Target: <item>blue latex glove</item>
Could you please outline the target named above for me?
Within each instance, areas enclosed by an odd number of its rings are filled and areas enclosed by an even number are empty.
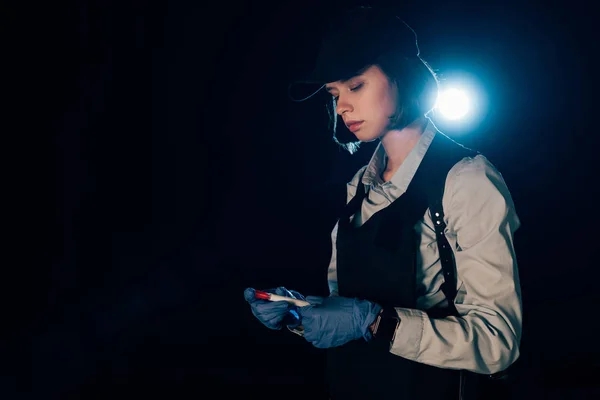
[[[285,325],[294,328],[300,325],[300,319],[297,312],[297,307],[293,304],[283,301],[268,301],[255,298],[255,289],[251,288],[247,288],[244,292],[245,299],[250,305],[253,315],[262,323],[267,327],[274,330],[280,330]],[[305,300],[305,297],[296,291],[287,289],[284,287],[277,287],[279,288],[265,290],[265,292],[298,299]]]
[[[362,338],[368,341],[373,338],[369,328],[376,318],[382,307],[375,303],[365,300],[335,296],[324,298],[309,295],[306,299],[311,305],[299,308],[298,312],[302,320],[305,339],[318,348],[327,348],[340,346],[348,342]]]

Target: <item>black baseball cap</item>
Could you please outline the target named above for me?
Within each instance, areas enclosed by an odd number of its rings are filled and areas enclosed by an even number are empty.
[[[411,58],[419,58],[419,51],[416,33],[408,24],[391,12],[385,9],[366,7],[358,7],[345,12],[332,18],[323,36],[314,69],[305,78],[292,82],[289,87],[290,98],[295,101],[303,101],[311,97],[319,91],[326,83],[341,80],[347,80],[357,75],[368,66],[374,64],[380,56],[392,53],[402,57]],[[292,96],[292,92],[296,92],[300,96]]]

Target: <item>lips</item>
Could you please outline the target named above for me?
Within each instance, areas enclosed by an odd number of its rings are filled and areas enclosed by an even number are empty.
[[[350,131],[354,132],[360,128],[363,123],[363,121],[349,121],[345,123],[347,127]]]

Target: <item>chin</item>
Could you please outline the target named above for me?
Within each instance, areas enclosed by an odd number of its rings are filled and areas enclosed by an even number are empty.
[[[358,140],[365,143],[372,142],[380,138],[382,136],[368,132],[361,132],[360,130],[355,133],[354,134]]]

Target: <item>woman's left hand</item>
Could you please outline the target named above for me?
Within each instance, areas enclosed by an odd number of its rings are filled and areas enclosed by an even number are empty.
[[[307,296],[306,300],[312,305],[302,307],[297,310],[301,318],[304,329],[304,338],[318,348],[327,348],[340,346],[348,342],[362,338],[369,341],[372,336],[369,328],[382,308],[380,305],[366,300],[336,296],[326,297]]]

